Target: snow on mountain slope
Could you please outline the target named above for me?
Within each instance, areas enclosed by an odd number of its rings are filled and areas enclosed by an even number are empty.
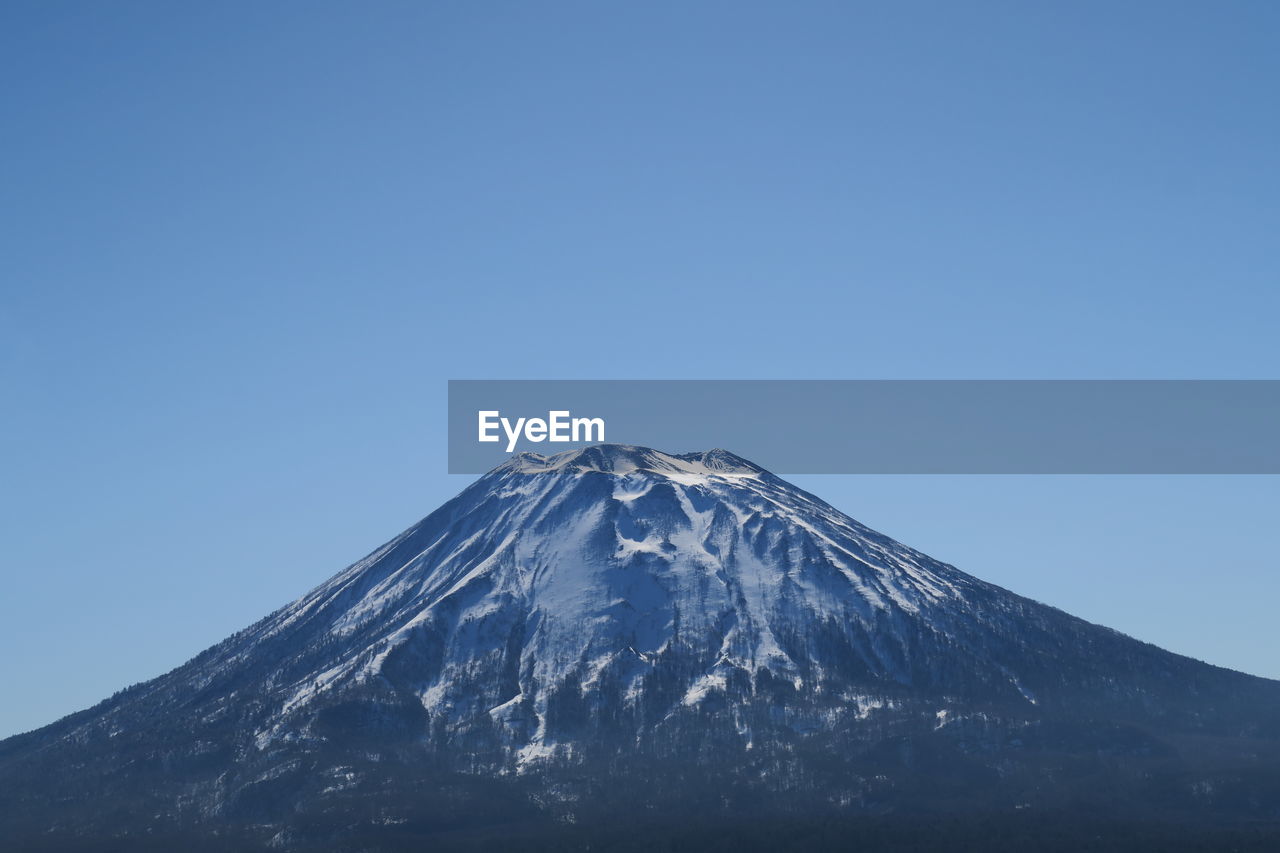
[[[643,693],[646,678],[677,645],[698,649],[702,664],[687,673],[681,702],[695,705],[739,676],[750,683],[764,669],[802,689],[808,679],[821,686],[830,678],[816,649],[806,645],[804,625],[842,625],[866,676],[911,681],[904,638],[874,627],[898,620],[924,626],[945,610],[965,607],[966,593],[984,588],[966,575],[875,534],[801,491],[724,451],[674,456],[639,448],[597,447],[550,457],[523,454],[486,476],[443,510],[274,617],[259,633],[262,641],[304,624],[311,634],[343,640],[341,653],[325,661],[325,670],[292,674],[277,722],[262,742],[287,728],[287,719],[327,692],[384,675],[389,663],[428,636],[438,639],[441,658],[419,676],[415,691],[429,714],[459,716],[483,711],[505,720],[519,710],[535,722],[529,741],[536,749],[548,735],[545,722],[548,697],[571,677],[588,690],[608,674],[631,702]],[[492,678],[505,666],[509,679]]]
[[[1152,673],[1183,660],[991,586],[876,533],[757,466],[722,450],[674,456],[645,448],[605,445],[548,457],[525,453],[496,468],[426,519],[294,603],[143,690],[197,696],[253,695],[252,745],[259,750],[316,737],[315,715],[354,696],[389,695],[420,708],[426,729],[440,747],[496,731],[505,760],[517,768],[604,736],[637,740],[698,713],[722,710],[744,744],[758,740],[760,725],[798,731],[838,727],[909,702],[923,702],[928,716],[967,700],[1028,712],[1044,700],[1146,702]]]

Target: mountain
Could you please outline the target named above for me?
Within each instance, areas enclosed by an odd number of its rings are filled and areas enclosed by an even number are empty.
[[[1043,850],[1057,836],[1072,850],[1086,831],[1098,849],[1174,849],[1229,840],[1238,849],[1268,849],[1280,839],[1280,684],[1183,658],[988,584],[868,529],[811,495],[725,450],[673,455],[636,447],[605,445],[548,457],[522,453],[490,472],[437,511],[303,597],[170,672],[42,729],[0,742],[0,837],[22,840],[24,850],[264,849],[647,849],[675,838],[731,841],[735,850],[805,839],[804,846],[903,849],[946,835],[957,850],[970,835],[987,850],[1029,831]],[[1103,560],[1082,537],[1080,560]]]

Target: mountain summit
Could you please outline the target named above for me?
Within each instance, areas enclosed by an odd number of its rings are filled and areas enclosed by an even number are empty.
[[[163,676],[45,728],[0,743],[0,832],[92,849],[105,839],[229,839],[233,846],[332,849],[358,835],[369,850],[492,831],[494,825],[544,826],[649,814],[816,813],[866,815],[1085,809],[1256,821],[1280,818],[1280,685],[1182,658],[988,584],[877,533],[761,468],[724,450],[675,455],[638,447],[602,445],[552,456],[522,453],[493,470],[432,514],[295,602]]]

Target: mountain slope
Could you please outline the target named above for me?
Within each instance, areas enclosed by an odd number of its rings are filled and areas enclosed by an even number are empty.
[[[1182,658],[997,588],[869,530],[812,496],[724,450],[675,456],[641,448],[604,445],[551,457],[522,454],[489,473],[430,516],[302,598],[174,671],[39,731],[0,743],[0,807],[17,831],[96,841],[111,835],[198,832],[213,827],[286,846],[327,843],[360,827],[415,827],[425,834],[507,820],[606,818],[623,808],[812,809],[855,813],[1113,806],[1128,814],[1187,814],[1269,820],[1280,816],[1276,779],[1280,685]]]

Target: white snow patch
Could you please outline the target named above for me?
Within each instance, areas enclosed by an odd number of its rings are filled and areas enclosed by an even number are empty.
[[[727,689],[727,680],[723,672],[713,672],[704,675],[697,679],[686,692],[683,698],[683,705],[690,706],[695,705],[704,699],[713,690],[723,691]]]

